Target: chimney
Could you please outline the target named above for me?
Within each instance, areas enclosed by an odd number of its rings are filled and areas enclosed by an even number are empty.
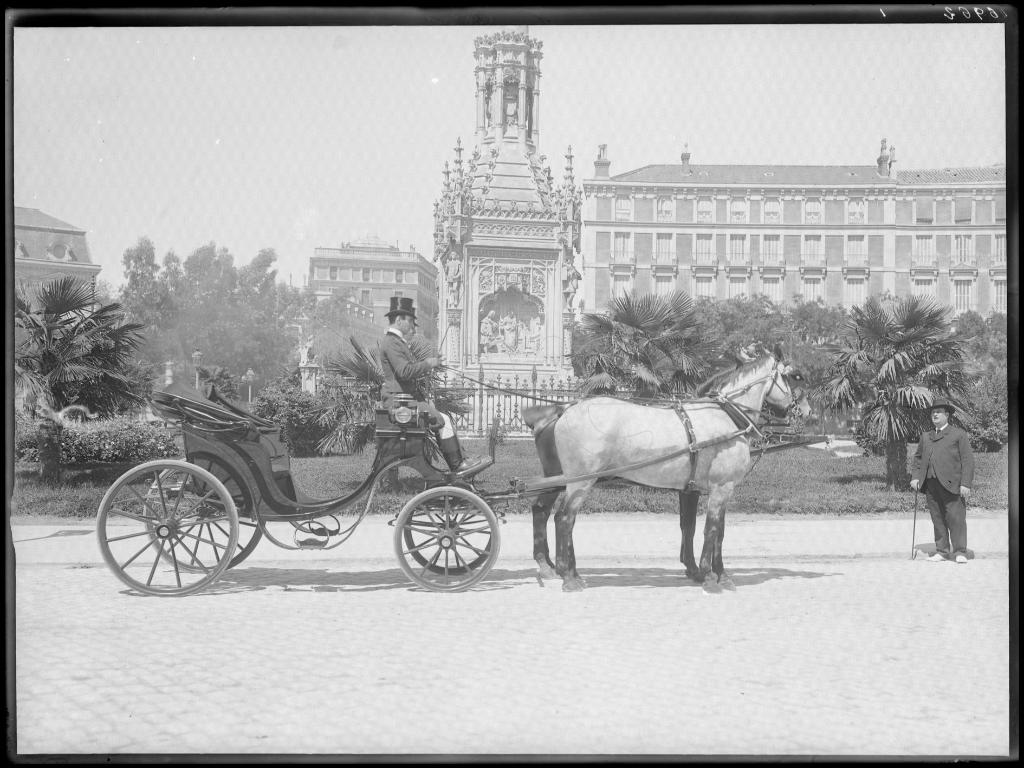
[[[896,170],[895,166],[896,162],[895,147],[894,145],[890,147],[889,154],[888,177],[895,179],[896,177]]]
[[[598,156],[594,163],[594,174],[595,178],[609,178],[609,174],[610,162],[607,158],[607,144],[600,144],[598,150]]]
[[[889,155],[887,149],[887,141],[884,137],[881,141],[881,148],[879,157],[877,159],[877,172],[879,176],[888,176],[889,170]]]
[[[690,166],[690,158],[691,156],[688,150],[688,144],[684,144],[684,150],[681,154],[682,169],[683,175],[690,175],[692,172]]]

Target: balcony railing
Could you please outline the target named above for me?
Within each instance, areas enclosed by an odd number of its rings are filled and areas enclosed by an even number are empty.
[[[717,264],[717,256],[713,253],[702,253],[698,252],[695,256],[695,264],[700,265],[713,265]]]
[[[934,252],[916,252],[912,254],[912,263],[916,266],[936,266],[936,257]]]
[[[822,253],[814,252],[805,252],[801,254],[801,262],[803,266],[812,267],[820,267],[825,265],[824,255]]]
[[[845,266],[859,268],[868,266],[868,259],[866,254],[862,253],[847,253],[844,257]]]
[[[628,250],[616,250],[611,253],[611,263],[632,263],[634,259],[634,252],[629,248]]]

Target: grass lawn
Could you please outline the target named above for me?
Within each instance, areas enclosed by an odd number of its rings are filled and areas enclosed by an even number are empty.
[[[844,515],[904,514],[913,511],[914,494],[884,490],[884,458],[832,458],[823,450],[796,448],[766,454],[739,488],[728,506],[729,513]],[[54,487],[43,486],[35,479],[36,465],[20,464],[15,466],[15,484],[10,505],[14,518],[94,519],[105,489],[128,467],[120,466],[77,473],[68,467],[64,484]],[[314,498],[335,498],[349,493],[364,479],[373,460],[372,450],[360,455],[292,460],[292,472],[297,486]],[[678,508],[676,492],[645,488],[622,482],[611,482],[600,485],[587,499],[582,514],[633,511],[675,514]],[[513,440],[497,446],[495,465],[480,475],[478,486],[491,493],[507,490],[509,478],[528,478],[542,475],[532,440]],[[1000,453],[976,454],[975,490],[970,503],[970,510],[1006,510],[1008,502],[1008,455],[1005,447]],[[393,515],[423,485],[410,470],[401,470],[396,484],[387,485],[378,491],[371,513]],[[482,441],[466,440],[467,454],[482,454],[487,450]],[[505,512],[528,512],[530,499],[511,503]],[[351,512],[360,512],[363,504],[355,504]]]

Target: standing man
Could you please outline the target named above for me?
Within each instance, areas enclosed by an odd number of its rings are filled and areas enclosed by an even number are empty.
[[[415,380],[440,365],[439,357],[430,357],[424,360],[416,360],[409,345],[416,332],[416,316],[412,298],[390,297],[390,309],[386,315],[390,325],[381,343],[382,361],[385,377],[381,392],[383,407],[391,407],[395,394],[407,394],[421,402],[435,424],[440,424],[438,443],[445,460],[452,472],[464,476],[468,473],[477,472],[489,465],[482,459],[463,459],[461,448],[450,417],[436,409],[419,389]]]
[[[944,398],[936,398],[930,407],[931,421],[935,427],[934,431],[922,434],[914,458],[911,486],[915,492],[922,490],[926,495],[926,503],[933,523],[936,551],[928,560],[935,562],[945,561],[952,555],[957,563],[967,563],[966,502],[971,492],[974,470],[974,459],[967,433],[948,422],[954,411],[952,404]]]

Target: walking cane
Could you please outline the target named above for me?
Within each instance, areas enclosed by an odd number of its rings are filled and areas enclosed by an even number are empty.
[[[918,506],[918,490],[914,489],[914,514],[913,519],[912,542],[912,547],[911,558],[913,561],[916,557],[916,548],[915,544],[916,540],[916,521]]]

